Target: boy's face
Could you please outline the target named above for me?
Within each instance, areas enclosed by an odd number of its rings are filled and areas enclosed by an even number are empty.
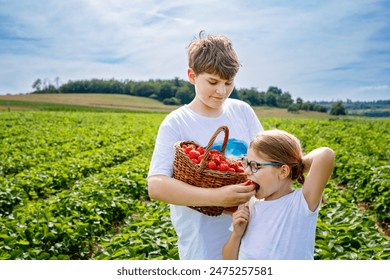
[[[220,78],[219,75],[206,73],[202,73],[197,76],[190,67],[188,70],[188,76],[190,83],[195,86],[196,97],[195,98],[202,102],[206,106],[213,109],[218,109],[222,106],[224,102],[230,95],[233,90],[234,86],[234,79],[230,80],[225,80]]]

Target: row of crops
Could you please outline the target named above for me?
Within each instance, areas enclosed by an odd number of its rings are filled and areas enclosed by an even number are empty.
[[[177,259],[176,236],[169,219],[169,208],[165,203],[149,200],[147,195],[146,178],[156,133],[165,114],[81,112],[2,112],[0,119],[0,259]],[[321,209],[318,224],[315,259],[390,259],[390,240],[383,232],[390,222],[390,152],[387,147],[390,142],[390,121],[293,119],[266,118],[261,120],[265,128],[279,127],[300,137],[305,151],[324,145],[332,147],[336,153],[336,164],[333,177],[326,188],[325,203]]]

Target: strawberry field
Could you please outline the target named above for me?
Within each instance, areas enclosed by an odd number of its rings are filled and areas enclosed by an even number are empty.
[[[61,112],[40,111],[11,112],[0,112],[0,259],[142,259],[177,259],[176,235],[170,222],[168,204],[148,200],[146,178],[157,129],[166,114],[150,113]],[[330,146],[336,152],[336,161],[333,175],[325,191],[325,201],[320,211],[316,238],[315,259],[331,259],[390,259],[389,225],[390,221],[390,121],[365,119],[292,119],[262,118],[262,123],[265,129],[276,127],[287,130],[300,138],[305,152],[322,145]]]

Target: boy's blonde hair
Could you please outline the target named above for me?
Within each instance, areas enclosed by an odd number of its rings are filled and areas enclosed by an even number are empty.
[[[222,78],[222,79],[229,80],[233,79],[239,70],[240,64],[236,53],[233,48],[230,40],[226,36],[220,35],[210,35],[204,36],[204,32],[202,30],[197,38],[191,41],[187,48],[188,50],[188,64],[193,70],[196,75],[203,73],[216,74]]]
[[[304,184],[304,177],[303,173],[304,167],[302,161],[303,154],[300,142],[298,138],[291,134],[285,131],[278,129],[272,129],[259,133],[251,143],[250,146],[254,151],[257,155],[263,158],[268,161],[275,162],[281,162],[289,166],[291,171],[290,174],[290,178],[293,180],[297,180],[300,184]]]

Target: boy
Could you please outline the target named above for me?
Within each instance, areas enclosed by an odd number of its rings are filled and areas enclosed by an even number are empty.
[[[230,41],[227,37],[210,35],[203,37],[201,31],[199,38],[192,40],[188,47],[188,62],[189,66],[187,73],[189,81],[195,88],[195,97],[191,102],[170,113],[164,120],[159,129],[151,162],[148,178],[148,190],[150,198],[160,200],[170,204],[171,216],[172,223],[178,235],[178,246],[180,259],[222,259],[222,249],[230,234],[229,227],[231,223],[231,216],[223,214],[215,217],[205,215],[185,206],[214,206],[231,207],[247,202],[255,193],[254,186],[246,186],[242,184],[225,186],[220,188],[199,188],[172,178],[174,155],[174,144],[179,141],[193,141],[202,146],[206,146],[211,137],[218,127],[225,125],[229,127],[229,140],[226,151],[233,150],[232,156],[243,156],[242,151],[246,152],[249,143],[263,128],[252,108],[245,102],[229,98],[234,86],[234,79],[240,67],[239,61]],[[214,143],[222,142],[223,135],[219,135]],[[229,149],[229,142],[231,147],[233,142],[236,145],[234,149]]]

